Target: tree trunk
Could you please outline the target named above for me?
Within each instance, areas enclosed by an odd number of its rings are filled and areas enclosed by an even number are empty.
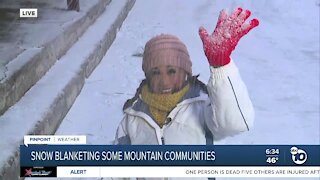
[[[79,12],[80,10],[79,0],[67,0],[68,11],[69,10],[75,10]]]

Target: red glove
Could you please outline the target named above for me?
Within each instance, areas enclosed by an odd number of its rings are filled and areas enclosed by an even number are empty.
[[[253,19],[248,23],[244,23],[252,13],[248,10],[243,11],[243,8],[237,8],[229,17],[225,9],[221,11],[219,17],[216,27],[214,31],[211,35],[208,35],[207,30],[201,26],[199,29],[199,34],[202,41],[205,54],[208,60],[210,65],[216,67],[224,66],[230,62],[230,57],[231,53],[235,48],[239,41],[241,37],[248,33],[250,30],[259,25],[259,21],[257,19]]]

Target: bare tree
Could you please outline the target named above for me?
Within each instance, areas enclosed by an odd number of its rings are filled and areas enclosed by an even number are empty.
[[[69,10],[75,10],[79,12],[80,10],[79,0],[67,0],[68,11]]]

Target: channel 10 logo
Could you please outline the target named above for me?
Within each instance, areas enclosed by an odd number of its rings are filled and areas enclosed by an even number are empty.
[[[306,162],[307,158],[307,154],[304,150],[300,149],[299,149],[296,147],[292,147],[290,150],[290,154],[291,152],[293,162],[300,165]]]

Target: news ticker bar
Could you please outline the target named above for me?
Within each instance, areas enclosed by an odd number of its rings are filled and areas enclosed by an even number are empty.
[[[26,167],[28,168],[21,167],[21,177],[50,177],[73,178],[88,178],[111,177],[148,177],[152,178],[167,177],[184,177],[188,178],[203,177],[274,177],[301,177],[305,178],[310,177],[320,177],[320,167],[311,166],[297,166],[283,167],[279,166],[275,167],[264,166],[256,167],[218,167],[165,167],[161,166],[155,167],[91,167],[82,167],[78,166],[72,167],[59,167],[43,168],[38,167],[36,168]]]
[[[28,147],[20,145],[20,163],[21,167],[46,167],[69,166],[315,166],[320,167],[320,145],[29,145]]]

